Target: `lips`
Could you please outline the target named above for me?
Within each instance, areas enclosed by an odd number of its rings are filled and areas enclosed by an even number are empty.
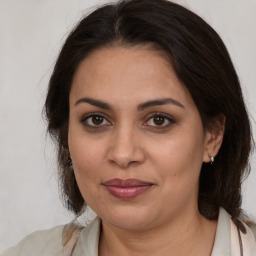
[[[106,188],[109,193],[114,196],[120,199],[127,200],[132,199],[136,197],[145,192],[151,188],[153,184],[151,183],[135,179],[128,179],[124,180],[120,179],[113,179],[105,182],[103,184]]]

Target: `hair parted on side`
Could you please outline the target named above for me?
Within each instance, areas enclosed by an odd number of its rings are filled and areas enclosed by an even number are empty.
[[[228,52],[224,44],[216,32],[201,18],[184,7],[166,0],[123,0],[113,3],[104,5],[83,18],[70,34],[66,40],[58,57],[49,83],[48,92],[45,104],[45,113],[48,123],[48,131],[58,144],[58,154],[59,172],[62,190],[67,208],[78,214],[82,212],[86,203],[81,195],[75,179],[74,173],[69,169],[68,160],[69,149],[68,144],[69,95],[73,77],[75,72],[82,60],[92,52],[102,47],[110,47],[116,44],[130,47],[149,44],[153,48],[164,51],[170,58],[170,63],[179,79],[189,91],[199,111],[205,130],[212,125],[212,119],[222,113],[226,118],[225,132],[222,145],[213,165],[203,164],[201,170],[199,189],[198,208],[202,215],[209,219],[214,219],[218,218],[219,206],[223,207],[236,219],[241,213],[241,184],[245,175],[249,173],[248,160],[252,144],[251,128],[239,81]]]

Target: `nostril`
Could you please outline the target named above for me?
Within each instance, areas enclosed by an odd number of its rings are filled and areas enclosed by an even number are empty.
[[[110,160],[110,163],[113,165],[115,165],[119,167],[119,168],[123,168],[123,169],[131,167],[138,164],[140,162],[134,161],[120,161]]]
[[[109,159],[109,161],[111,164],[123,169],[127,169],[128,168],[133,167],[143,162],[143,159],[139,159],[135,160],[130,158],[122,158],[118,157],[120,158],[113,158]]]

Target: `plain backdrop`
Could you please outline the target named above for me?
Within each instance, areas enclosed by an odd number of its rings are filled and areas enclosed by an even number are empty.
[[[77,21],[94,6],[107,1],[87,0],[0,0],[0,250],[15,244],[26,235],[36,230],[47,228],[70,221],[74,217],[63,208],[59,197],[57,181],[57,172],[54,147],[50,139],[46,134],[46,126],[42,116],[42,110],[48,82],[56,57],[68,33]],[[189,0],[185,1],[176,1],[190,8],[210,23],[221,36],[228,48],[240,78],[248,109],[252,117],[256,118],[256,69],[256,0]],[[243,207],[249,215],[255,218],[256,214],[256,168],[255,153],[251,158],[252,173],[243,185]],[[253,120],[252,125],[255,137],[256,124]]]

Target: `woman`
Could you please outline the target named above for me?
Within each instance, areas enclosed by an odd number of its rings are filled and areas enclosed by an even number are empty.
[[[96,212],[97,216],[88,226],[82,227],[72,224],[34,233],[2,255],[161,255],[255,255],[256,245],[253,230],[244,223],[241,208],[241,181],[247,171],[248,159],[251,147],[251,134],[250,125],[239,82],[227,50],[216,32],[198,16],[181,6],[165,0],[131,0],[103,6],[84,18],[67,38],[56,63],[49,85],[45,108],[49,131],[58,144],[60,173],[64,197],[68,208],[78,216],[83,213],[87,204]]]

